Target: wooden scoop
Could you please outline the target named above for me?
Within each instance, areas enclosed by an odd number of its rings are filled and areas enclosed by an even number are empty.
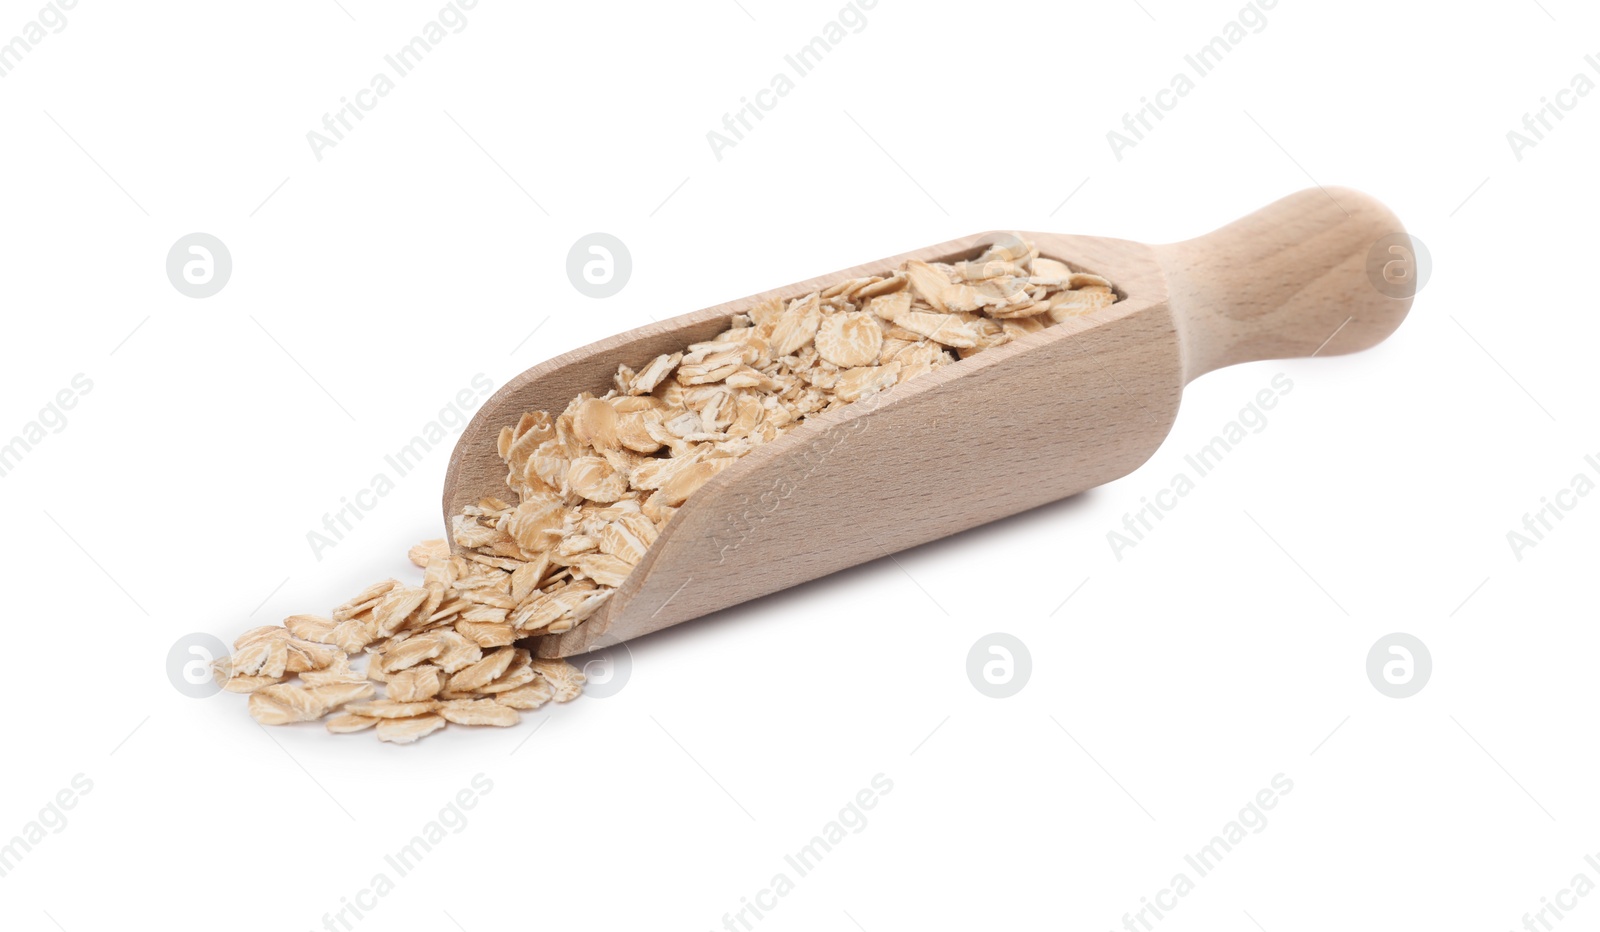
[[[757,448],[715,476],[688,499],[626,581],[594,616],[571,631],[542,641],[542,654],[563,657],[623,641],[1089,489],[1130,473],[1151,456],[1174,423],[1184,385],[1208,371],[1244,361],[1350,353],[1375,345],[1395,330],[1410,309],[1414,288],[1395,287],[1395,256],[1378,241],[1404,233],[1398,219],[1378,201],[1353,190],[1316,188],[1294,194],[1204,237],[1160,247],[1100,237],[1023,233],[1043,254],[1112,280],[1122,300],[907,381],[879,395],[822,414]],[[975,258],[995,234],[978,234],[875,261],[635,329],[554,358],[514,378],[486,402],[459,439],[449,464],[443,499],[445,521],[482,497],[508,494],[495,438],[526,411],[560,412],[582,391],[604,394],[621,362],[635,367],[726,330],[730,316],[771,297],[794,298],[850,277],[887,273],[909,259],[951,262]]]

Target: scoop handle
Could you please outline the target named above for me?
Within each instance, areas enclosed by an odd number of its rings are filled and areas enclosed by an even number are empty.
[[[1372,347],[1393,332],[1409,312],[1416,289],[1418,264],[1415,245],[1394,213],[1374,198],[1352,189],[1318,187],[1295,193],[1211,233],[1192,240],[1153,247],[1167,279],[1170,307],[1179,332],[1186,383],[1216,368],[1254,360],[1344,354]]]

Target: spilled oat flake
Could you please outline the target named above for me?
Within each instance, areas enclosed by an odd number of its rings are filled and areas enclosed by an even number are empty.
[[[390,579],[367,588],[325,616],[299,615],[244,633],[212,669],[224,690],[248,694],[249,712],[263,725],[322,720],[333,734],[371,730],[383,741],[407,744],[452,725],[505,727],[519,723],[520,712],[579,696],[584,675],[567,661],[536,658],[537,639],[570,631],[594,615],[624,581],[687,498],[737,458],[817,414],[866,398],[952,362],[1116,302],[1110,282],[1040,255],[1034,245],[1010,233],[997,238],[977,259],[950,264],[910,261],[887,275],[850,279],[787,301],[773,298],[730,318],[729,328],[711,340],[619,370],[605,395],[580,394],[559,416],[530,412],[498,436],[513,504],[487,497],[452,519],[455,554],[444,540],[423,542],[409,552],[424,574],[418,586]]]

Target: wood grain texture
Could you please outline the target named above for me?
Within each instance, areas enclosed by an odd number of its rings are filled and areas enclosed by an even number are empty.
[[[1248,361],[1349,353],[1371,347],[1395,331],[1409,310],[1412,300],[1388,297],[1373,284],[1366,271],[1370,250],[1383,236],[1405,232],[1398,218],[1381,203],[1359,192],[1343,188],[1314,188],[1294,194],[1203,237],[1154,249],[1165,275],[1173,314],[1180,333],[1187,382],[1217,368]]]
[[[1128,474],[1153,454],[1173,424],[1184,384],[1208,370],[1251,359],[1354,351],[1379,341],[1399,324],[1411,302],[1384,297],[1367,279],[1364,256],[1377,238],[1401,229],[1387,209],[1357,192],[1312,189],[1195,241],[1158,247],[1106,238],[1023,232],[1043,253],[1113,280],[1123,297],[1118,303],[936,370],[872,398],[817,416],[749,454],[711,479],[685,503],[635,570],[602,610],[579,628],[541,643],[546,656],[567,656],[631,638],[1071,495]],[[793,298],[847,277],[881,273],[909,260],[948,261],[975,257],[994,234],[978,234],[818,277],[631,331],[550,360],[510,381],[480,409],[457,443],[448,471],[443,502],[445,521],[481,497],[505,495],[505,467],[496,454],[497,432],[529,409],[559,412],[579,392],[604,393],[619,362],[635,366],[721,332],[729,316],[772,296]],[[931,481],[954,475],[974,482]]]

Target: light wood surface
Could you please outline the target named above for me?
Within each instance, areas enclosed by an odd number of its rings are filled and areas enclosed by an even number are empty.
[[[1124,297],[1118,303],[931,372],[871,398],[809,420],[716,475],[686,502],[630,577],[600,612],[575,630],[542,643],[546,655],[567,656],[644,634],[1083,491],[1125,475],[1146,461],[1167,435],[1185,384],[1208,371],[1249,360],[1349,353],[1375,345],[1400,325],[1412,299],[1387,297],[1367,278],[1368,253],[1379,238],[1404,231],[1392,212],[1359,191],[1318,188],[1300,192],[1199,239],[1161,246],[1095,237],[1023,232],[1044,254],[1111,279]],[[619,362],[635,366],[721,332],[729,316],[771,296],[794,297],[850,276],[880,273],[912,258],[929,261],[973,258],[994,234],[979,234],[834,272],[630,331],[552,359],[511,380],[483,406],[458,440],[447,472],[443,501],[445,521],[481,496],[506,496],[505,467],[496,454],[497,432],[529,409],[558,413],[580,392],[604,393]],[[950,476],[1004,477],[1004,481],[934,482]]]

